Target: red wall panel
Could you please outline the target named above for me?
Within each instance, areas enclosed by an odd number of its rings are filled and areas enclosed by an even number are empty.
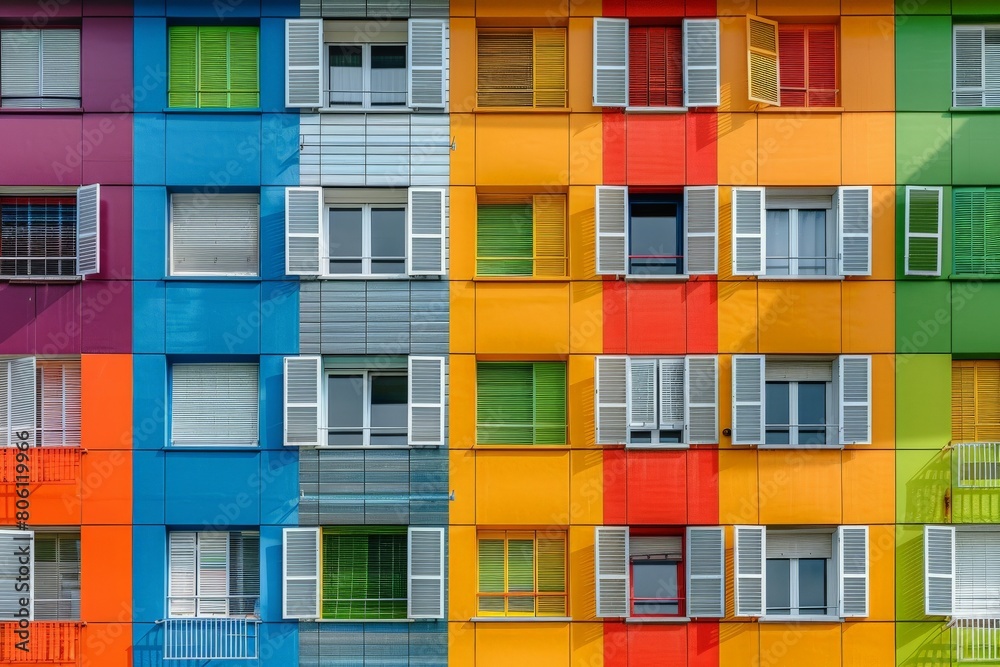
[[[603,285],[603,353],[608,354],[624,354],[626,350],[626,337],[627,325],[626,320],[627,302],[627,283],[622,280],[604,280]]]
[[[687,460],[687,483],[688,523],[692,525],[717,525],[719,518],[719,479],[718,450],[713,447],[702,449],[694,448],[686,452]]]
[[[603,464],[604,498],[604,525],[623,525],[626,520],[626,485],[627,481],[626,460],[626,452],[622,449],[609,449],[604,450]]]
[[[715,354],[718,350],[718,294],[717,283],[713,280],[701,280],[686,282],[687,328],[687,354]]]
[[[713,111],[691,111],[686,114],[687,185],[714,185],[718,183],[718,162],[717,158],[718,126],[718,114]]]
[[[687,318],[685,303],[686,299],[686,287],[684,282],[663,283],[651,282],[632,282],[628,284],[627,313],[627,353],[632,354],[685,354]]]
[[[686,114],[653,114],[649,115],[635,114],[626,114],[626,128],[627,162],[626,175],[628,185],[679,186],[685,184],[685,150]]]
[[[687,521],[688,486],[687,481],[687,451],[650,451],[634,450],[626,452],[627,486],[627,522],[631,527],[642,524],[667,525],[685,525]]]

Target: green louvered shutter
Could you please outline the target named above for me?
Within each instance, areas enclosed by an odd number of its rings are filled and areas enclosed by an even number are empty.
[[[502,533],[497,534],[481,535],[478,541],[478,576],[479,580],[478,613],[484,615],[503,615],[505,611],[505,599],[503,595],[505,591],[505,539]]]
[[[986,191],[982,188],[954,190],[954,229],[953,238],[954,270],[956,274],[976,275],[985,273],[985,265],[983,251],[984,245],[985,207]]]
[[[199,49],[198,64],[198,108],[225,108],[229,106],[228,92],[229,88],[228,77],[229,72],[228,61],[228,39],[229,29],[225,27],[199,27],[198,44]]]
[[[322,587],[322,619],[405,619],[407,611],[406,548],[407,536],[405,527],[354,527],[324,528],[323,537]]]
[[[234,27],[229,29],[229,87],[230,97],[228,107],[233,108],[255,108],[259,106],[258,41],[258,27]]]
[[[531,200],[519,201],[512,198],[491,198],[479,203],[477,217],[477,276],[531,276],[533,272],[533,221]]]
[[[534,376],[534,423],[535,427],[533,444],[556,445],[566,445],[566,365],[559,362],[542,362],[533,364]]]
[[[984,255],[985,273],[989,275],[1000,275],[1000,189],[988,188],[985,195],[984,232]]]
[[[533,396],[534,374],[531,363],[482,362],[477,365],[477,444],[531,444],[533,435]]]
[[[507,572],[508,580],[507,593],[535,593],[535,564],[534,539],[527,537],[522,538],[511,536],[507,541],[508,559],[508,568]],[[508,598],[508,614],[535,614],[535,599],[533,595],[513,596]]]
[[[168,103],[170,107],[197,107],[197,50],[198,28],[191,26],[174,26],[169,29],[169,99]]]

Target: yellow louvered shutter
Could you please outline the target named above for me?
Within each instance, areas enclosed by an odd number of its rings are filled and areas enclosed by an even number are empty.
[[[778,65],[779,55],[778,26],[777,22],[750,15],[747,15],[748,71],[749,100],[780,106],[779,88],[779,72]]]
[[[975,442],[975,370],[973,362],[953,362],[952,383],[952,442]]]
[[[531,107],[533,103],[533,58],[532,49],[533,39],[530,31],[513,32],[509,31],[481,31],[478,36],[478,106],[487,107]]]
[[[566,218],[565,214],[566,200],[564,195],[537,195],[533,196],[535,275],[561,277],[566,275]]]
[[[1000,361],[991,361],[976,362],[976,440],[991,442],[1000,440]]]
[[[952,438],[954,442],[991,442],[1000,440],[1000,360],[983,360],[981,361],[959,361],[953,363],[952,390],[952,419],[953,431]]]
[[[534,107],[561,108],[566,106],[566,31],[559,28],[534,29]]]
[[[566,535],[553,532],[537,533],[536,545],[537,557],[537,616],[552,616],[559,617],[567,615],[566,594]]]

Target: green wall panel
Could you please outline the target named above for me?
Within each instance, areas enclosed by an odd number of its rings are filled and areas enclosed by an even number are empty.
[[[898,22],[912,15],[943,14],[950,14],[951,10],[951,0],[896,0],[895,5]]]
[[[952,105],[952,31],[951,16],[901,16],[896,18],[896,63],[906,65],[896,67],[896,111],[947,111]],[[935,4],[928,2],[924,6]]]
[[[953,177],[952,182],[955,186],[972,185],[1000,185],[1000,162],[997,158],[1000,153],[1000,116],[987,112],[973,112],[971,113],[953,113],[952,118],[953,133],[952,144]]]
[[[896,282],[896,351],[900,354],[950,353],[952,344],[951,319],[951,290],[949,282],[929,280],[908,280]]]
[[[953,319],[952,331],[953,354],[960,355],[991,357],[995,358],[1000,352],[1000,281],[952,281],[951,286],[951,296]]]
[[[952,667],[952,648],[949,631],[944,622],[898,622],[896,627],[897,663],[898,667]]]
[[[915,354],[896,356],[896,450],[939,450],[948,444],[951,438],[951,356],[947,354]]]
[[[996,0],[952,0],[952,13],[958,15],[966,15],[989,16],[997,14],[998,8]]]
[[[951,119],[949,113],[898,113],[896,119],[896,134],[897,138],[896,165],[897,182],[901,184],[924,185],[950,185],[952,168],[951,161]]]
[[[946,509],[946,500],[951,494],[951,453],[938,450],[896,450],[897,520],[901,523],[943,523],[947,522]]]

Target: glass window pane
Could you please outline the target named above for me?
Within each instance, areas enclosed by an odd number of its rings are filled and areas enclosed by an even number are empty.
[[[362,272],[363,236],[362,208],[334,208],[329,211],[329,240],[330,272],[334,274],[356,274]]]
[[[827,602],[827,559],[799,559],[798,563],[799,585],[799,614],[806,615],[825,615]]]
[[[332,45],[330,49],[329,57],[330,67],[330,99],[332,105],[360,105],[362,101],[363,80],[362,45]]]
[[[370,424],[372,428],[371,437],[371,445],[405,445],[407,441],[407,416],[408,384],[406,375],[372,375],[371,380],[371,403]]]
[[[372,106],[387,105],[406,105],[406,45],[371,45],[371,102]]]
[[[767,559],[766,564],[766,614],[771,615],[787,615],[791,613],[790,566],[790,559]]]
[[[372,273],[383,274],[400,274],[405,273],[405,244],[405,208],[371,208],[371,227]]]
[[[765,400],[766,406],[765,411],[766,435],[765,444],[790,444],[790,408],[789,395],[790,387],[788,382],[765,382]]]
[[[827,382],[798,382],[798,408],[799,444],[826,444],[827,404]]]
[[[636,275],[675,275],[684,273],[678,227],[678,205],[670,202],[632,202],[630,206],[629,251],[630,260],[629,273]]]
[[[679,613],[678,588],[678,563],[674,561],[647,561],[637,560],[632,562],[632,589],[634,614],[656,614],[667,615]]]
[[[824,275],[828,273],[827,269],[828,263],[826,217],[826,210],[798,210],[798,275]]]
[[[790,250],[790,241],[789,210],[766,210],[766,266],[765,273],[769,275],[790,275],[790,257],[794,254]]]
[[[363,375],[334,375],[328,377],[328,402],[327,423],[330,430],[329,445],[361,445],[364,410],[364,396]]]

